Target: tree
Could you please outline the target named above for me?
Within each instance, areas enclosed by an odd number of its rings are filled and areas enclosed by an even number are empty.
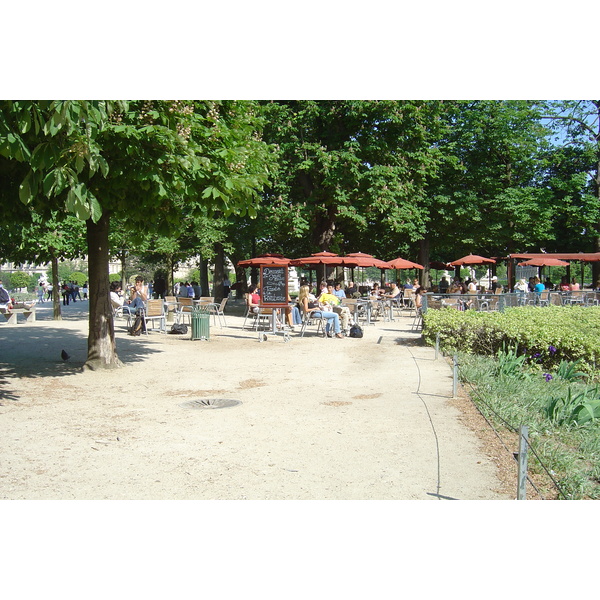
[[[444,136],[438,141],[445,158],[443,167],[429,185],[427,238],[435,241],[432,257],[443,261],[471,252],[503,257],[508,252],[537,248],[556,236],[552,219],[557,207],[557,199],[543,183],[544,174],[547,167],[547,130],[540,122],[541,113],[533,103],[525,101],[461,101],[446,103]]]
[[[179,228],[184,218],[218,210],[225,214],[252,212],[257,193],[267,181],[268,149],[256,134],[261,124],[254,104],[250,102],[114,101],[8,101],[0,103],[0,156],[27,164],[29,169],[20,185],[20,200],[42,215],[52,210],[67,210],[85,222],[90,285],[95,292],[91,297],[87,368],[112,368],[121,366],[116,351],[108,282],[109,236],[111,218],[114,214],[135,231],[146,230],[168,235]],[[187,209],[183,215],[180,209],[183,203]]]
[[[544,118],[555,133],[553,169],[548,173],[548,184],[552,186],[561,200],[562,211],[556,226],[562,231],[560,238],[564,239],[565,227],[568,233],[566,239],[573,238],[587,245],[587,251],[600,252],[600,100],[570,100],[566,101],[540,103]],[[600,280],[600,264],[592,263],[593,282]]]
[[[415,240],[422,236],[425,215],[422,209],[427,179],[435,170],[441,156],[434,144],[441,103],[412,101],[286,101],[264,103],[268,124],[265,130],[265,139],[275,146],[278,158],[278,169],[273,178],[273,184],[267,191],[263,211],[266,221],[267,239],[286,250],[301,254],[322,250],[345,252],[360,250],[383,249],[391,259],[402,239]],[[384,238],[385,243],[378,247],[376,240]]]

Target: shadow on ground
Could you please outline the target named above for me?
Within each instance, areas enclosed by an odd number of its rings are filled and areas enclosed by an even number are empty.
[[[18,378],[56,377],[72,375],[80,372],[87,358],[88,333],[66,328],[54,327],[17,326],[13,327],[3,327],[0,333],[0,400],[17,400]],[[117,338],[117,354],[124,365],[142,361],[147,357],[160,351],[151,345],[153,344],[143,336],[133,338]],[[63,350],[69,355],[68,360],[63,360],[61,354]]]

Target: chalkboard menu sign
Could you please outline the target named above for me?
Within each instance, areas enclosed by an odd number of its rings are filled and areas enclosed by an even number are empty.
[[[287,266],[261,266],[260,271],[260,280],[261,306],[270,307],[288,307],[288,282],[287,280],[288,270]]]

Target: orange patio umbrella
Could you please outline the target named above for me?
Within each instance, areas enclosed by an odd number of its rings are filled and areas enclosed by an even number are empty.
[[[390,267],[397,270],[404,269],[414,269],[412,268],[421,269],[425,269],[422,265],[407,260],[402,258],[397,258],[387,263]]]
[[[543,257],[537,257],[539,258],[534,258],[518,263],[519,266],[532,266],[543,267],[547,266],[550,267],[569,266],[571,263],[556,258],[550,257],[541,258]]]
[[[307,257],[295,259],[292,259],[290,263],[293,266],[315,266],[320,264],[334,266],[340,266],[343,264],[342,259],[338,254],[325,251],[314,253]]]
[[[476,265],[495,264],[496,262],[494,259],[482,257],[482,256],[471,254],[451,262],[450,265],[455,266],[453,267],[460,266]]]
[[[393,268],[386,262],[376,258],[372,255],[360,252],[348,254],[342,258],[342,264],[349,267],[376,267],[380,269],[389,269]]]
[[[241,267],[256,267],[268,265],[277,265],[281,266],[290,264],[290,259],[287,258],[280,254],[270,253],[266,253],[253,258],[240,261],[236,264]]]

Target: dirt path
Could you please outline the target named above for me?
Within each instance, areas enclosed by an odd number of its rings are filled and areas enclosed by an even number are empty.
[[[49,320],[49,309],[40,311],[37,324],[0,325],[0,499],[503,499],[511,497],[501,483],[494,457],[470,427],[452,396],[451,370],[444,359],[435,360],[435,350],[419,345],[410,316],[366,328],[364,339],[320,339],[310,332],[285,344],[279,335],[259,344],[255,332],[241,330],[243,317],[228,315],[226,329],[212,326],[210,342],[154,333],[138,338],[127,337],[123,321],[117,321],[118,352],[126,367],[113,372],[80,372],[87,348],[86,303],[68,306],[62,323]],[[203,404],[232,399],[240,404],[224,408],[199,408]],[[65,363],[59,357],[63,347],[72,357]]]

